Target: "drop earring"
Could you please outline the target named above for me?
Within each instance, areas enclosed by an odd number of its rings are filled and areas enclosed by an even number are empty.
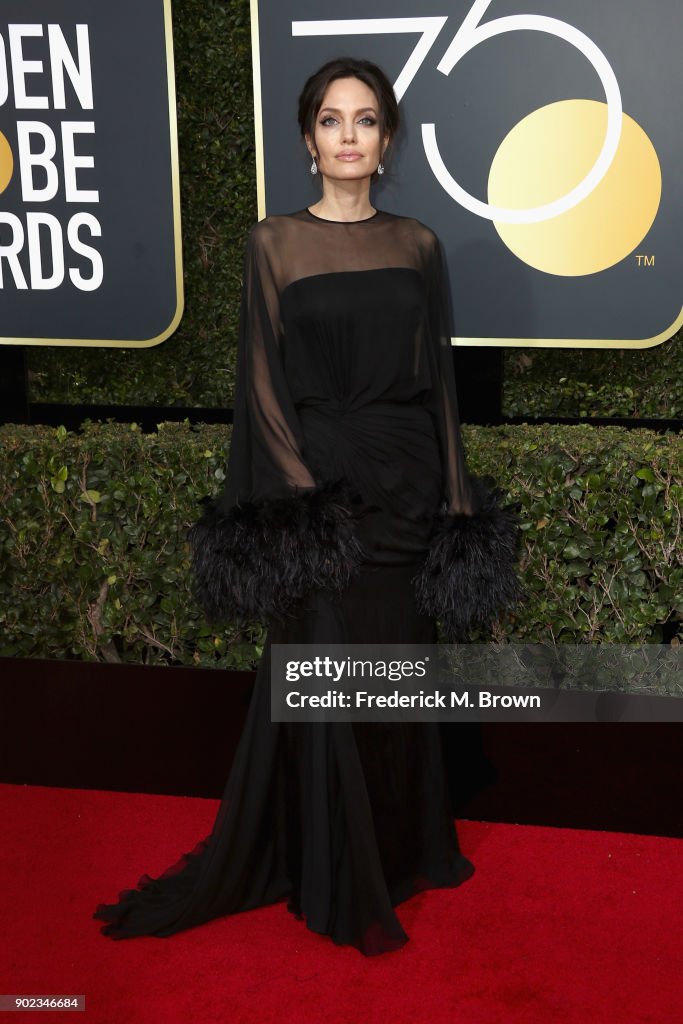
[[[311,163],[310,171],[311,175],[316,175],[318,172],[318,168],[316,162],[315,156],[313,156],[312,165]]]
[[[380,162],[377,169],[377,174],[379,175],[383,175],[385,171],[385,170],[384,166],[382,162]]]

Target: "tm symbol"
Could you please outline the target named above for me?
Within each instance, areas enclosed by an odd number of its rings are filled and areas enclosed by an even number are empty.
[[[636,256],[637,265],[641,267],[653,267],[655,264],[655,256],[637,255]]]

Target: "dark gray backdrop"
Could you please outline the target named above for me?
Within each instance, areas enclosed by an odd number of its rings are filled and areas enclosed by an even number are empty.
[[[61,120],[95,121],[95,134],[76,137],[76,153],[94,154],[95,168],[78,171],[78,187],[99,189],[100,203],[66,204],[62,187],[53,202],[25,204],[27,209],[51,212],[65,225],[72,214],[81,210],[94,214],[101,223],[102,237],[89,240],[86,231],[80,237],[100,251],[104,262],[104,285],[95,292],[81,292],[67,279],[53,291],[16,291],[6,271],[4,289],[0,290],[0,336],[7,338],[144,340],[156,338],[171,325],[178,303],[174,246],[168,87],[163,0],[116,0],[116,4],[89,0],[3,0],[0,25],[9,59],[7,23],[44,25],[44,38],[25,40],[26,59],[47,59],[47,23],[60,23],[73,55],[77,53],[74,25],[84,22],[89,26],[94,99],[94,110],[82,110],[66,78],[67,110],[15,110],[10,78],[10,100],[0,108],[0,127],[16,155],[16,120],[44,121],[59,135]],[[19,171],[16,162],[12,181],[0,198],[0,209],[24,217]],[[43,95],[49,75],[28,75],[29,95]],[[70,254],[70,262],[81,267],[84,276],[90,276],[90,265]],[[26,252],[20,258],[25,273],[29,272]]]
[[[292,37],[292,20],[450,16],[400,104],[405,125],[390,170],[373,193],[375,203],[385,210],[417,217],[439,233],[448,257],[458,336],[485,338],[617,339],[648,339],[668,329],[683,307],[683,257],[678,240],[683,202],[680,101],[682,91],[683,11],[676,0],[571,0],[494,0],[482,22],[515,14],[539,14],[565,20],[591,37],[607,56],[619,81],[624,111],[639,123],[655,146],[662,167],[663,191],[658,217],[636,252],[656,256],[655,268],[639,269],[633,254],[606,271],[572,279],[534,270],[512,254],[501,241],[492,223],[463,209],[445,193],[432,174],[422,146],[420,123],[435,122],[443,160],[463,187],[484,201],[490,163],[502,139],[523,116],[550,102],[575,98],[604,100],[603,88],[592,67],[576,49],[560,39],[535,32],[514,32],[487,41],[465,56],[447,77],[435,69],[472,4],[472,0],[347,0],[342,6],[335,0],[252,0],[258,4],[266,214],[288,212],[317,201],[319,188],[308,172],[310,162],[296,122],[297,96],[307,76],[332,57],[348,53],[378,62],[394,82],[418,38],[417,34],[322,37]]]

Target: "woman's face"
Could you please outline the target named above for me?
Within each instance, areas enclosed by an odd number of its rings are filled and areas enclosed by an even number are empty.
[[[376,171],[389,138],[380,139],[378,99],[370,87],[355,77],[336,79],[329,85],[316,118],[313,136],[307,134],[305,138],[310,152],[316,157],[319,170],[325,177],[343,181],[369,177]]]

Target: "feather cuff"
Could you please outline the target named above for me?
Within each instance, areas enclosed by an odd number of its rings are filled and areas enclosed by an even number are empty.
[[[515,570],[518,562],[520,539],[518,514],[520,509],[519,503],[501,507],[502,491],[496,488],[492,477],[472,478],[476,509],[473,515],[449,515],[444,510],[437,512],[426,560],[413,580],[419,611],[440,619],[448,642],[455,643],[465,641],[472,629],[478,626],[489,627],[506,610],[522,599],[523,592]]]
[[[282,615],[291,603],[313,588],[329,588],[340,592],[359,571],[364,555],[363,549],[355,534],[351,490],[344,479],[325,483],[314,490],[298,492],[293,495],[238,504],[226,511],[221,510],[217,499],[203,498],[204,511],[199,521],[187,531],[192,553],[195,595],[210,622],[228,621],[240,624]]]

